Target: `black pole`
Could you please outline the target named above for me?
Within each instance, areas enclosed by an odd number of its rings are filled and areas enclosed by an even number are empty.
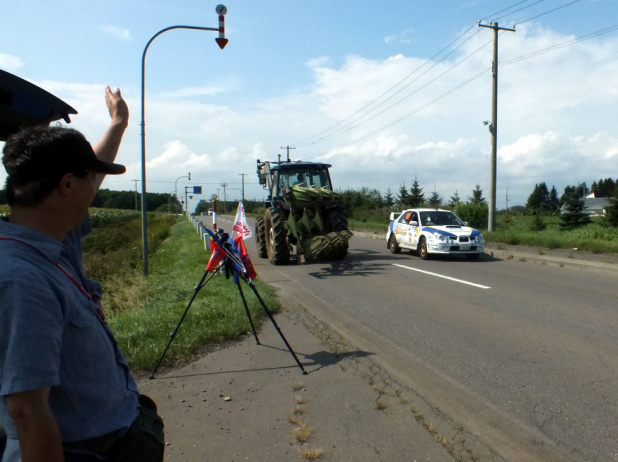
[[[307,373],[303,366],[297,357],[295,353],[282,332],[271,313],[268,309],[265,303],[258,293],[254,283],[251,281],[247,283],[251,288],[258,299],[267,315],[274,326],[290,352],[294,358],[299,367],[302,371],[305,376]]]
[[[257,345],[261,345],[254,326],[250,313],[241,285],[238,280],[237,284],[238,288],[244,307],[246,313],[249,320],[254,337]]]

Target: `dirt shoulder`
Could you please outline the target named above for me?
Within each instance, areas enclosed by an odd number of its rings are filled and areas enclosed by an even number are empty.
[[[167,445],[165,461],[285,461],[308,460],[341,461],[433,461],[474,460],[475,454],[455,428],[450,435],[440,435],[432,425],[433,411],[415,397],[413,393],[400,387],[363,352],[351,349],[344,340],[298,306],[291,306],[276,317],[276,321],[307,372],[303,374],[271,322],[266,320],[258,332],[259,346],[252,335],[226,345],[179,369],[159,372],[154,379],[139,378],[140,390],[154,398],[164,419]]]

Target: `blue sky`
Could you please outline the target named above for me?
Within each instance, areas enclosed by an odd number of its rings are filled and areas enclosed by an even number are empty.
[[[491,68],[493,31],[478,27],[479,20],[517,29],[499,35],[499,75],[497,207],[524,204],[536,184],[543,181],[562,192],[565,186],[618,175],[618,0],[494,0],[428,1],[396,0],[383,3],[360,0],[275,0],[267,1],[229,0],[226,20],[227,48],[220,50],[214,40],[218,35],[213,31],[173,30],[160,35],[150,46],[146,60],[146,90],[147,190],[154,192],[174,192],[176,178],[191,172],[192,181],[179,180],[178,191],[189,185],[202,185],[205,199],[213,193],[223,194],[222,183],[227,183],[229,198],[238,199],[244,173],[246,198],[263,199],[264,191],[257,183],[255,159],[274,160],[290,144],[293,159],[326,161],[333,164],[331,174],[336,188],[369,188],[396,194],[402,184],[409,186],[416,177],[427,197],[435,190],[446,200],[456,192],[465,200],[477,183],[489,196],[490,136],[482,121],[491,119]],[[175,24],[218,28],[217,3],[193,0],[87,1],[0,0],[4,20],[0,33],[0,68],[26,79],[59,96],[79,111],[71,124],[94,142],[106,127],[103,86],[120,87],[133,116],[118,158],[129,170],[123,177],[107,178],[104,188],[132,190],[141,176],[140,144],[141,60],[145,44],[157,31]]]

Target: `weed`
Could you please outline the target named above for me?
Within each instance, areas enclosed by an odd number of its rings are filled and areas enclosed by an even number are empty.
[[[379,400],[374,403],[374,408],[377,410],[385,410],[387,407],[388,406],[381,401]]]
[[[317,460],[321,457],[322,457],[324,452],[322,448],[318,447],[309,447],[301,449],[301,453],[302,457],[307,460]]]
[[[299,391],[303,389],[304,387],[303,383],[301,382],[296,382],[292,384],[291,387],[293,391]]]
[[[313,429],[310,424],[302,420],[298,420],[297,423],[298,427],[294,429],[294,435],[295,439],[299,442],[307,442],[313,432]]]

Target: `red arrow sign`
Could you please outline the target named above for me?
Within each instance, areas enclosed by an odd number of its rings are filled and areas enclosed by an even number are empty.
[[[224,38],[217,38],[215,39],[220,49],[224,49],[228,42],[228,39]]]

